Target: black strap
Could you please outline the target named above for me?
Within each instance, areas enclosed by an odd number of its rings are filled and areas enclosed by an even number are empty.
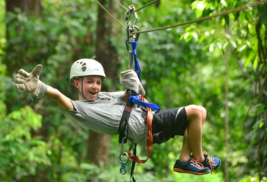
[[[128,136],[125,136],[125,134],[126,126],[128,125],[128,121],[133,107],[134,105],[134,103],[133,103],[128,100],[127,99],[126,105],[123,112],[120,123],[119,128],[119,143],[122,143],[123,138],[126,137],[126,138],[127,139]],[[130,90],[127,89],[126,92],[128,95],[134,95],[132,96],[138,95],[138,93],[134,91]],[[128,140],[126,140],[124,141],[126,142]],[[126,132],[127,134],[127,131]]]
[[[119,127],[119,143],[122,143],[122,139],[125,137],[125,133],[126,127],[128,123],[129,118],[132,110],[132,108],[134,105],[134,103],[132,103],[128,101],[127,101],[122,115]],[[126,137],[128,137],[127,135]]]
[[[137,182],[136,181],[133,175],[135,167],[136,162],[133,160],[132,163],[130,177],[130,182],[132,180],[133,182]],[[136,148],[137,144],[135,143],[134,142],[133,154],[136,155]]]
[[[126,140],[123,142],[127,142],[128,135],[128,131],[126,131],[126,136],[125,134],[126,126],[128,125],[128,121],[133,107],[134,105],[134,103],[133,103],[128,100],[127,99],[126,105],[123,112],[120,123],[119,128],[119,143],[122,143],[124,137],[126,137]],[[136,182],[136,181],[133,175],[135,167],[136,162],[134,161],[132,161],[131,172],[130,177],[130,181]],[[137,144],[135,142],[134,145],[133,154],[136,155],[136,148]],[[129,95],[138,95],[138,93],[133,92],[135,91],[130,91],[131,94]],[[129,93],[128,89],[127,92],[128,93]]]
[[[132,161],[131,170],[130,177],[130,181],[136,182],[136,181],[133,175],[135,168],[136,163],[133,159]],[[147,114],[147,110],[143,107],[141,107],[141,108],[143,112],[142,111],[142,116],[144,119],[145,123],[147,122],[146,118]],[[136,155],[137,151],[137,144],[135,143],[134,142],[133,155]]]

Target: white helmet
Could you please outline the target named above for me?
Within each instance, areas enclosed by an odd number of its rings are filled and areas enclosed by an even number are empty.
[[[80,59],[74,62],[71,67],[70,74],[70,82],[72,85],[74,77],[79,77],[93,75],[101,76],[105,78],[106,76],[104,70],[102,66],[98,61],[92,59],[88,59],[84,58],[86,59]]]

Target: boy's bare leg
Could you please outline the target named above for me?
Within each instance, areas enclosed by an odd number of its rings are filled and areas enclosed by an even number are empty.
[[[204,158],[202,150],[202,126],[206,118],[206,109],[200,106],[191,105],[186,107],[185,107],[187,115],[188,122],[188,126],[186,132],[185,130],[183,145],[181,153],[179,160],[183,162],[189,160],[191,153],[192,152],[194,159],[195,159],[201,162],[205,159]]]
[[[184,139],[183,146],[179,160],[176,161],[173,168],[174,172],[187,173],[201,175],[207,174],[211,171],[215,170],[219,168],[221,164],[221,160],[217,157],[208,157],[207,153],[203,154],[202,149],[202,126],[206,118],[206,109],[200,106],[191,105],[186,107],[185,107],[187,115],[188,123],[187,129],[186,130],[184,134]],[[193,154],[193,158],[199,162],[193,161],[194,160],[189,161],[191,153]],[[197,165],[195,164],[199,164],[202,163],[202,165]]]
[[[184,134],[183,144],[181,153],[179,159],[181,162],[184,162],[189,160],[191,152],[192,152],[191,148],[189,144],[188,134],[187,133],[187,129]]]

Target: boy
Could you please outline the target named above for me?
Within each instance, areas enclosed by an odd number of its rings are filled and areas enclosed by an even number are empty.
[[[42,69],[42,65],[37,65],[31,73],[29,73],[22,69],[19,70],[15,78],[17,88],[31,94],[38,99],[47,96],[52,98],[78,122],[97,132],[112,135],[118,134],[119,125],[128,95],[127,91],[115,92],[101,92],[102,82],[106,76],[102,65],[97,61],[90,59],[81,59],[74,62],[71,67],[70,74],[70,84],[73,84],[79,92],[79,100],[73,101],[67,97],[58,90],[45,84],[39,80],[39,76]],[[221,162],[219,158],[210,158],[207,154],[202,152],[202,126],[206,117],[206,110],[202,106],[190,105],[184,107],[164,110],[153,114],[152,133],[161,133],[164,137],[166,141],[176,135],[180,135],[184,136],[183,147],[179,158],[174,165],[173,170],[177,172],[201,175],[210,173],[210,170],[215,170],[220,166]],[[128,124],[128,137],[138,144],[145,145],[146,125],[142,117],[142,110],[136,107],[132,109]],[[132,70],[128,70],[121,73],[120,81],[123,86],[145,96],[145,92],[136,73]]]

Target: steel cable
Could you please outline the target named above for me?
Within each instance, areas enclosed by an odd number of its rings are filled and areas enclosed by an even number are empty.
[[[151,2],[138,9],[137,9],[134,11],[132,12],[134,13],[152,4],[156,2],[157,1],[159,0],[155,0]]]
[[[227,15],[227,14],[239,12],[257,6],[267,3],[267,0],[262,0],[264,1],[261,1],[247,5],[241,7],[226,11],[223,12],[215,15],[209,16],[204,17],[182,23],[174,25],[158,28],[150,30],[141,31],[131,32],[133,34],[137,34],[144,33],[153,32],[161,30],[163,30],[171,28],[185,25],[190,24],[191,24],[202,21],[209,19],[211,19],[220,16]]]
[[[98,0],[95,0],[93,1],[97,2],[100,7],[104,10],[116,21],[125,29],[127,28],[117,19],[102,5]]]
[[[254,7],[267,3],[267,0],[262,0],[264,1],[259,1],[254,3],[230,10],[226,11],[223,12],[215,15],[209,16],[204,17],[193,20],[178,24],[154,29],[150,30],[141,31],[131,32],[132,34],[136,34],[152,32],[163,30],[171,28],[195,23],[210,19],[217,17],[226,15],[232,13],[234,13],[246,10],[251,8]],[[96,0],[93,0],[98,3],[101,8],[102,8],[115,20],[124,28],[126,29],[126,27],[118,20],[100,3]],[[134,11],[133,13],[138,11],[154,3],[159,0],[155,0]],[[124,8],[128,10],[128,9],[118,2],[116,3],[118,3]]]
[[[118,1],[116,1],[117,3],[127,11],[129,9],[124,6]]]

